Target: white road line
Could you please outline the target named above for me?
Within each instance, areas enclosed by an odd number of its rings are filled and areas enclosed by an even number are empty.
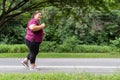
[[[36,66],[39,68],[88,68],[95,69],[99,68],[106,69],[111,69],[112,68],[113,69],[120,68],[120,66]],[[24,68],[24,66],[0,66],[0,69],[5,69],[8,68],[6,69],[15,68]]]

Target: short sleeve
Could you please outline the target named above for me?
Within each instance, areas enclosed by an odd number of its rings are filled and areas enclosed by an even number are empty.
[[[29,25],[36,24],[34,25],[38,25],[37,22],[38,21],[32,20],[29,22]]]

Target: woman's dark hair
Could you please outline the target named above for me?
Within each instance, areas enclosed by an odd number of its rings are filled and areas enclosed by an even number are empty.
[[[36,11],[32,14],[31,18],[34,18],[34,14],[35,15],[38,13],[42,13],[40,12],[42,11],[38,10]]]

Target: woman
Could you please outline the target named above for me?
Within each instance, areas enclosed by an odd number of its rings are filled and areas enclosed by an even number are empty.
[[[40,24],[39,22],[42,18],[42,15],[40,11],[35,11],[35,13],[33,13],[32,17],[28,22],[27,27],[27,31],[25,37],[25,42],[28,48],[29,48],[29,52],[27,56],[21,63],[27,68],[29,68],[28,61],[30,61],[30,70],[35,69],[36,68],[36,64],[35,63],[36,57],[39,51],[39,45],[41,44],[43,37],[44,33],[43,30],[45,27],[45,23]]]

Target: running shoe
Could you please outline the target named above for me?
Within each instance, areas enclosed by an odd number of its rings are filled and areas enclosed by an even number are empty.
[[[27,69],[29,69],[29,67],[28,62],[22,61],[21,60],[21,64]]]

